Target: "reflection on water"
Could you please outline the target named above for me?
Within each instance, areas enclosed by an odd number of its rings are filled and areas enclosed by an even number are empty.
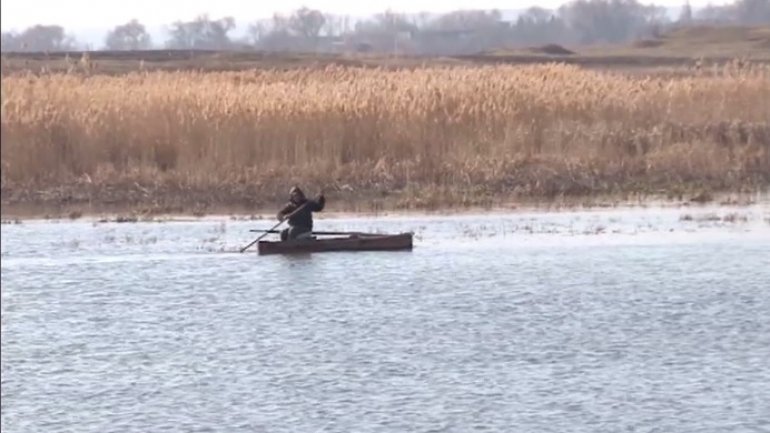
[[[33,222],[2,227],[2,429],[9,432],[196,431],[344,432],[463,431],[761,431],[769,428],[770,350],[770,227],[767,207],[733,209],[605,211],[574,213],[318,220],[318,230],[416,232],[415,250],[408,252],[329,253],[263,257],[236,252],[254,238],[248,229],[261,228],[259,222],[206,221],[167,223],[110,224]]]

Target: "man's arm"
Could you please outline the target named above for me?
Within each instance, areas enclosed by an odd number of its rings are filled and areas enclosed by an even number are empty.
[[[312,204],[313,206],[313,211],[318,212],[323,210],[325,206],[325,197],[322,192]]]
[[[283,221],[285,217],[295,210],[295,206],[291,203],[289,203],[282,209],[278,212],[277,217],[278,221]]]

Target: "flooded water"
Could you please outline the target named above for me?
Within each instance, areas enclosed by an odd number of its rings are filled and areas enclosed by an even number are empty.
[[[270,227],[274,221],[210,220],[156,223],[30,222],[2,227],[2,432],[453,432],[486,431],[559,432],[757,432],[770,430],[770,215],[768,207],[636,210],[317,220],[317,230],[415,231],[417,238],[412,252],[329,253],[295,256],[261,256],[236,252],[256,237],[249,229]]]

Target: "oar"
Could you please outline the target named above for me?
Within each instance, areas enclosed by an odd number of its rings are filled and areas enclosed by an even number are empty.
[[[363,235],[367,233],[355,232],[345,232],[323,231],[313,231],[312,234],[315,235]],[[281,233],[277,230],[271,230],[253,229],[248,231],[253,232],[276,233]]]
[[[242,253],[247,249],[256,243],[263,238],[272,231],[274,230],[284,222],[300,211],[302,209],[310,202],[308,201],[301,205],[294,211],[285,217],[269,230],[260,236],[252,242],[246,246],[239,251]]]

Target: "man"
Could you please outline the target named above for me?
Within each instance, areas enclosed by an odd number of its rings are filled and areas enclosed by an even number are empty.
[[[288,222],[290,227],[281,231],[281,241],[306,238],[311,235],[313,227],[313,221],[312,212],[318,212],[322,211],[325,205],[325,198],[322,192],[315,200],[308,200],[300,188],[295,186],[290,189],[290,201],[277,215],[279,221],[286,219],[289,215],[300,207],[304,205],[302,209],[295,214],[288,218]]]

